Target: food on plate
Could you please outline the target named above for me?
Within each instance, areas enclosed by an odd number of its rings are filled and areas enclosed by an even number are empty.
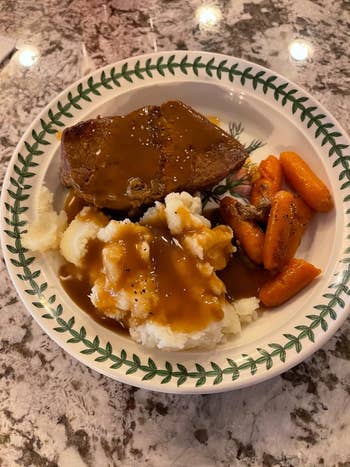
[[[267,158],[260,162],[258,170],[259,176],[253,184],[250,196],[250,203],[257,207],[265,207],[271,205],[274,195],[281,189],[282,183],[282,171],[280,161],[273,155],[267,156]]]
[[[221,123],[219,118],[217,116],[213,115],[206,115],[206,117],[210,122],[219,127],[220,127],[220,123]]]
[[[315,212],[298,196],[294,195],[294,199],[293,201],[295,206],[293,223],[293,227],[289,241],[286,257],[289,258],[293,258],[302,240],[302,238],[307,227]]]
[[[295,295],[321,273],[319,269],[303,260],[294,258],[308,224],[314,214],[312,207],[322,212],[332,208],[333,202],[328,189],[308,167],[300,157],[294,153],[282,153],[280,157],[281,163],[275,156],[270,156],[259,164],[260,178],[252,181],[253,185],[250,198],[252,205],[246,203],[243,209],[237,201],[227,197],[220,200],[220,210],[222,217],[232,228],[241,250],[241,255],[230,261],[228,268],[232,274],[241,276],[241,281],[227,281],[229,275],[226,270],[220,275],[228,287],[228,293],[234,297],[240,297],[239,286],[248,293],[259,296],[261,303],[268,308],[280,305]],[[288,181],[296,179],[296,185],[291,184],[296,190],[304,175],[299,180],[297,170],[302,174],[308,172],[304,181],[306,188],[303,199],[303,190],[299,190],[300,195],[281,189],[283,171]],[[308,201],[312,191],[320,196],[319,207]],[[252,263],[259,264],[263,263],[263,268],[254,267]],[[248,283],[251,277],[253,284]],[[248,258],[252,262],[249,266]]]
[[[327,187],[311,169],[307,163],[297,154],[294,152],[282,152],[280,155],[280,159],[283,171],[284,174],[288,182],[292,187],[313,210],[320,212],[329,212],[333,207],[333,202],[332,197]]]
[[[261,287],[269,280],[275,276],[275,273],[267,270],[251,262],[244,252],[243,249],[238,246],[237,251],[233,254],[224,270],[218,271],[218,275],[225,284],[229,301],[236,304],[237,300],[244,299],[251,297],[258,297]]]
[[[184,192],[167,194],[164,204],[156,201],[155,206],[148,209],[139,222],[131,222],[128,218],[118,222],[91,205],[83,207],[60,235],[60,251],[66,262],[60,267],[60,279],[65,290],[82,308],[94,317],[107,317],[118,321],[129,331],[132,338],[143,345],[170,350],[213,347],[228,336],[240,332],[242,324],[247,324],[256,319],[260,301],[255,297],[241,297],[231,303],[227,298],[225,285],[215,272],[224,268],[234,249],[232,242],[232,231],[229,226],[219,225],[212,228],[209,220],[203,217],[200,198]],[[40,245],[32,235],[30,224],[24,242],[30,241],[34,250],[41,251]],[[45,247],[57,248],[57,238],[50,237],[52,241],[46,240]],[[44,214],[55,212],[51,203]],[[45,223],[45,217],[38,217],[35,222]],[[85,299],[88,294],[94,312]]]
[[[282,304],[302,290],[305,287],[316,277],[320,274],[321,270],[302,259],[298,259],[294,258],[287,264],[281,270],[274,278],[264,284],[260,290],[259,297],[263,304],[268,307],[275,307]]]
[[[224,222],[230,226],[233,230],[236,238],[249,258],[256,264],[261,264],[263,255],[264,241],[265,234],[264,233],[257,223],[252,220],[246,219],[243,218],[239,211],[239,201],[227,196],[220,201],[220,212]]]
[[[293,258],[314,210],[329,210],[333,204],[328,190],[296,153],[282,153],[280,160],[271,155],[261,162],[258,169],[247,157],[247,151],[239,142],[218,127],[219,120],[211,117],[212,122],[181,102],[171,101],[158,106],[146,106],[127,115],[89,120],[64,130],[61,143],[61,180],[64,185],[71,188],[65,200],[64,210],[59,215],[54,211],[52,195],[45,186],[40,190],[37,215],[22,238],[24,247],[43,252],[51,248],[59,251],[64,261],[59,270],[61,283],[71,298],[97,321],[119,323],[136,342],[149,347],[172,350],[212,347],[241,331],[241,326],[256,320],[260,302],[266,307],[278,306],[296,294],[321,273],[319,269],[303,260]],[[203,211],[199,190],[212,188],[226,176],[224,184],[216,186],[220,207],[213,216],[213,226]],[[245,184],[240,201],[222,193],[241,184]],[[286,179],[300,195],[281,189],[283,171]],[[250,195],[250,203],[241,200]]]
[[[265,240],[263,250],[263,259],[264,267],[269,270],[280,270],[294,255],[300,243],[302,235],[311,216],[311,212],[303,202],[290,192],[281,190],[273,198],[266,229]]]
[[[183,192],[167,194],[164,204],[157,201],[155,206],[148,209],[139,222],[134,223],[127,219],[122,221],[110,220],[94,207],[84,207],[64,232],[61,243],[61,252],[65,259],[75,265],[66,277],[61,277],[63,286],[73,278],[88,282],[91,288],[90,298],[97,310],[102,314],[122,322],[128,328],[132,338],[143,345],[171,350],[178,350],[195,347],[212,347],[224,339],[225,335],[235,334],[241,330],[241,322],[248,322],[254,319],[259,300],[254,298],[231,304],[226,298],[225,284],[216,276],[216,271],[224,268],[233,250],[231,227],[221,225],[212,228],[209,221],[201,215],[201,203],[199,198]]]
[[[234,138],[190,107],[179,101],[170,101],[158,106],[147,106],[123,116],[105,117],[86,121],[65,129],[62,135],[61,146],[61,180],[66,187],[73,187],[77,194],[87,202],[100,208],[108,208],[119,210],[132,211],[141,206],[146,206],[172,192],[185,190],[192,193],[213,186],[233,171],[241,167],[248,155],[246,149]]]
[[[27,232],[22,234],[22,243],[24,247],[30,250],[45,252],[50,249],[54,249],[59,247],[63,232],[67,225],[67,214],[62,210],[58,215],[53,208],[53,194],[48,190],[46,186],[43,186],[39,192],[37,210],[35,214],[35,219],[31,222]]]

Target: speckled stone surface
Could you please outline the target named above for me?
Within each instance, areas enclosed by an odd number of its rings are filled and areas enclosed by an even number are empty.
[[[137,389],[115,382],[88,369],[66,354],[41,331],[20,303],[2,262],[0,275],[0,461],[2,467],[19,465],[52,467],[107,466],[316,466],[350,466],[350,324],[349,320],[327,345],[304,363],[282,375],[258,386],[230,393],[204,396],[170,396]],[[231,54],[266,65],[302,85],[327,107],[348,131],[350,126],[349,98],[350,80],[349,50],[350,32],[350,0],[256,0],[248,1],[224,0],[210,2],[220,19],[216,25],[198,24],[198,8],[206,2],[196,0],[117,0],[106,2],[99,0],[5,0],[0,3],[0,33],[15,38],[20,46],[34,45],[40,53],[39,60],[31,67],[21,66],[17,52],[0,65],[0,111],[1,181],[14,148],[27,126],[45,104],[70,83],[92,69],[125,57],[155,50],[184,49],[205,50]],[[291,59],[288,46],[295,38],[308,42],[310,54],[308,60],[298,62]]]

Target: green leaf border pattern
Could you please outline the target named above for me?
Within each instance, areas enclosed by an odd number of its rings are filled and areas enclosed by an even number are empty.
[[[21,245],[21,236],[25,231],[26,220],[22,217],[28,209],[25,204],[31,188],[30,179],[35,176],[35,169],[38,165],[37,158],[44,154],[43,147],[51,143],[46,138],[62,129],[65,125],[62,118],[71,119],[75,110],[81,110],[84,101],[90,102],[94,95],[100,96],[103,89],[110,90],[121,87],[123,83],[157,76],[187,75],[190,70],[197,76],[201,73],[207,77],[221,80],[225,75],[229,82],[239,81],[242,86],[251,86],[255,90],[260,89],[264,94],[272,93],[274,99],[282,106],[289,104],[292,114],[298,113],[299,118],[308,128],[315,127],[315,139],[322,138],[321,146],[329,145],[328,156],[334,158],[333,167],[341,166],[339,181],[342,181],[341,191],[350,187],[350,153],[344,156],[344,151],[348,150],[348,146],[337,141],[343,135],[335,129],[333,123],[324,123],[325,115],[319,112],[316,106],[308,106],[308,97],[302,95],[289,84],[266,70],[253,71],[252,65],[241,70],[239,62],[231,66],[227,64],[228,60],[212,58],[205,60],[200,55],[192,60],[186,55],[178,61],[175,54],[148,58],[143,62],[139,58],[132,67],[126,60],[118,70],[114,66],[108,71],[102,71],[99,80],[91,76],[87,79],[86,84],[78,84],[75,93],[70,92],[56,104],[56,108],[48,111],[45,117],[40,119],[40,131],[33,130],[29,139],[23,143],[27,153],[18,153],[13,169],[13,175],[9,180],[5,205],[6,215],[3,219],[7,225],[5,230],[9,243],[6,247],[11,255],[10,261],[17,274],[18,279],[26,282],[26,294],[32,297],[32,306],[43,310],[42,318],[54,321],[54,331],[68,336],[66,342],[70,344],[80,344],[82,355],[94,355],[95,362],[108,362],[111,369],[123,369],[125,374],[141,373],[143,382],[158,377],[163,386],[173,380],[179,386],[192,381],[197,388],[206,384],[208,380],[214,385],[221,385],[225,375],[233,380],[237,380],[245,370],[254,375],[260,368],[271,369],[277,359],[284,363],[291,348],[299,354],[306,339],[313,343],[315,339],[314,330],[319,328],[326,332],[329,325],[329,320],[337,320],[336,308],[344,309],[345,303],[343,296],[350,295],[350,290],[347,284],[350,277],[350,256],[342,257],[343,269],[336,274],[335,282],[329,286],[329,292],[323,295],[327,303],[314,306],[315,314],[307,315],[308,325],[295,326],[296,334],[284,334],[285,341],[281,344],[275,343],[268,344],[268,348],[257,348],[257,358],[243,354],[238,363],[229,358],[224,369],[212,361],[207,369],[198,363],[190,370],[180,363],[172,364],[167,361],[159,368],[151,357],[144,363],[136,354],[130,355],[123,349],[117,352],[113,350],[111,343],[101,344],[99,337],[88,338],[85,328],[75,329],[75,320],[73,316],[67,321],[62,318],[63,306],[57,302],[56,295],[47,296],[46,291],[49,285],[41,279],[41,271],[35,268],[35,258]],[[344,202],[350,201],[350,193],[344,197]],[[350,248],[346,248],[344,255],[350,254]]]

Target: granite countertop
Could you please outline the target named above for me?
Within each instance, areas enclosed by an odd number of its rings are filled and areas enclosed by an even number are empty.
[[[29,466],[189,466],[350,466],[350,323],[349,319],[326,346],[306,361],[284,374],[257,386],[224,394],[197,396],[179,396],[148,392],[113,381],[88,369],[65,353],[38,327],[19,300],[2,261],[0,283],[0,466],[5,467],[18,465]],[[265,65],[302,85],[333,113],[347,131],[350,126],[349,98],[350,80],[349,50],[350,32],[350,0],[212,0],[209,14],[197,9],[205,4],[205,0],[88,0],[4,0],[0,6],[0,34],[14,38],[21,50],[30,46],[31,53],[20,60],[19,51],[0,64],[1,180],[15,146],[29,123],[54,96],[72,82],[95,68],[129,56],[157,50],[184,49],[215,51],[237,56]],[[308,58],[300,61],[290,58],[290,44],[297,39],[303,42],[296,52],[297,59],[307,50]]]

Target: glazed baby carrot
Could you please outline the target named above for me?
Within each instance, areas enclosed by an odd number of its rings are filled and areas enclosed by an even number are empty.
[[[271,280],[265,283],[260,290],[259,294],[259,298],[264,305],[268,307],[274,307],[280,305],[295,295],[305,287],[316,277],[320,274],[321,270],[302,259],[296,259],[294,258],[284,267],[280,273]]]
[[[292,225],[291,235],[289,239],[286,257],[287,260],[293,258],[301,242],[303,235],[308,224],[312,217],[313,212],[303,200],[298,196],[293,195],[293,202],[295,207],[294,212],[294,221]]]
[[[229,197],[224,197],[220,203],[220,212],[223,219],[233,230],[235,236],[240,243],[247,256],[256,264],[262,264],[262,256],[264,241],[264,234],[260,227],[255,222],[248,220],[244,220],[239,214],[236,207],[237,201]]]
[[[282,182],[282,172],[280,162],[275,156],[271,155],[260,163],[258,171],[260,176],[253,184],[250,199],[251,204],[257,207],[264,207],[267,203],[271,203],[274,196],[281,188]]]
[[[293,152],[282,152],[280,155],[280,160],[283,172],[288,182],[310,207],[315,210],[321,212],[325,212],[330,211],[333,207],[333,201],[330,192],[326,186],[316,175],[302,158],[297,154]]]
[[[283,265],[288,261],[287,257],[289,241],[293,231],[293,224],[295,220],[295,210],[294,197],[292,193],[285,191],[279,191],[274,197],[271,207],[268,220],[263,251],[263,262],[265,269],[272,270],[280,270]]]

